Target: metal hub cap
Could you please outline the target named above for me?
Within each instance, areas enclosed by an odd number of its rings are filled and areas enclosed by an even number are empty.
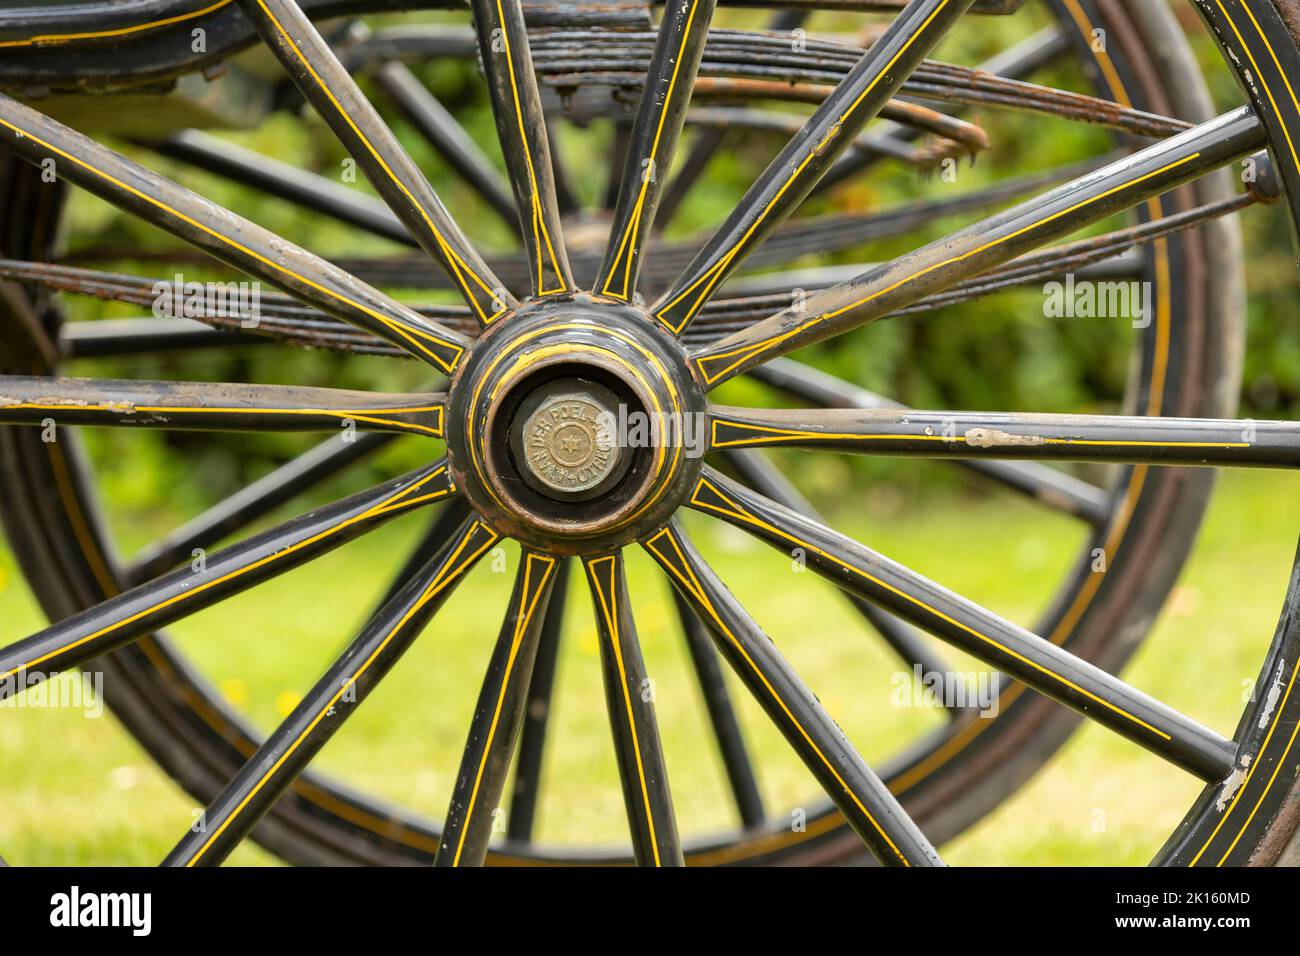
[[[511,434],[512,449],[523,476],[532,486],[545,495],[562,500],[586,500],[595,497],[614,484],[626,473],[631,457],[629,449],[620,447],[617,438],[619,399],[611,390],[597,383],[574,378],[565,378],[542,385],[529,397],[516,415]]]

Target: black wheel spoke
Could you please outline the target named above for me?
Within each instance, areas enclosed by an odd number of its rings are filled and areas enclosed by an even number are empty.
[[[613,139],[610,148],[612,159],[602,201],[602,209],[612,213],[617,202],[622,183],[622,170],[626,164],[630,149],[632,128],[630,119],[614,122]]]
[[[334,504],[314,510],[203,559],[124,592],[0,650],[0,699],[14,693],[16,683],[4,679],[21,672],[62,672],[277,575],[302,564],[414,508],[448,497],[454,491],[445,462],[441,461]]]
[[[691,108],[686,121],[695,128],[738,128],[750,131],[763,131],[783,135],[785,139],[798,134],[808,119],[805,115],[793,112],[783,112],[765,108],[721,106]],[[933,165],[933,159],[908,143],[865,129],[854,137],[841,161],[855,154],[865,154],[880,158],[889,157],[921,165]],[[824,179],[817,184],[819,188]]]
[[[499,538],[476,518],[464,524],[458,536],[366,624],[358,637],[249,759],[162,863],[166,866],[218,866],[289,787],[317,753],[390,670],[472,566]]]
[[[286,200],[405,246],[418,246],[410,231],[384,203],[332,180],[244,148],[196,129],[187,129],[174,134],[163,141],[147,144],[157,153],[277,198]]]
[[[844,588],[871,600],[1052,698],[1208,781],[1220,781],[1231,771],[1236,747],[1228,740],[1058,646],[1007,621],[815,521],[782,507],[707,468],[689,502],[693,507],[745,529],[778,549],[801,548],[810,567]]]
[[[522,722],[547,603],[552,591],[558,558],[527,550],[520,556],[520,566],[505,617],[479,696],[435,860],[436,866],[481,866],[486,856],[494,822],[503,811],[498,807]]]
[[[1023,255],[945,290],[926,296],[890,313],[891,317],[917,314],[975,300],[987,295],[1015,287],[1036,286],[1050,282],[1062,282],[1061,288],[1076,280],[1103,282],[1117,278],[1135,282],[1146,272],[1147,250],[1142,246],[1201,225],[1212,219],[1238,211],[1259,201],[1253,193],[1246,192],[1168,216],[1164,216],[1092,237],[1048,247]],[[1110,308],[1110,296],[1116,295],[1117,308],[1125,305],[1119,298],[1125,292],[1112,292],[1115,286],[1103,286],[1100,291],[1107,297],[1103,305]],[[1132,318],[1145,324],[1146,317],[1136,313]]]
[[[674,587],[673,598],[680,623],[730,788],[742,826],[749,828],[762,826],[766,819],[766,813],[758,782],[717,654],[704,626],[690,606]]]
[[[548,118],[546,124],[548,146],[551,158],[551,168],[556,196],[556,207],[562,218],[578,214],[582,210],[582,206],[574,190],[572,176],[564,160],[556,125]]]
[[[0,145],[34,165],[52,161],[61,178],[71,181],[128,212],[196,246],[223,262],[285,290],[300,300],[373,333],[447,373],[456,369],[469,341],[321,259],[164,178],[17,101],[0,95],[0,125],[13,134],[0,136]]]
[[[654,227],[656,232],[662,232],[671,221],[683,202],[698,182],[712,159],[726,138],[727,130],[720,127],[705,127],[695,130],[689,149],[677,173],[662,191]]]
[[[719,650],[875,856],[886,865],[939,865],[938,854],[879,778],[861,758],[846,737],[762,631],[718,579],[675,523],[645,541],[644,547],[661,564],[675,586],[712,633]]]
[[[87,354],[112,354],[134,348],[149,351],[188,345],[212,345],[213,332],[233,333],[242,344],[265,344],[270,340],[370,354],[422,357],[414,339],[395,346],[282,293],[266,292],[230,281],[179,283],[169,279],[134,276],[43,262],[0,260],[0,277],[74,295],[84,295],[188,316],[183,318],[128,319],[73,323],[59,333],[81,354],[80,342],[89,342]],[[344,260],[353,285],[364,271],[383,284],[439,287],[428,282],[427,260],[360,259]],[[473,334],[478,328],[467,307],[451,305],[406,306],[392,303],[432,325],[442,323],[462,334]]]
[[[977,70],[995,76],[1009,79],[1022,80],[1039,71],[1060,62],[1062,56],[1069,55],[1068,37],[1059,25],[1052,25],[1044,28],[979,64]]]
[[[441,264],[480,323],[485,325],[513,303],[508,293],[453,220],[419,168],[414,163],[295,0],[239,0],[243,10],[299,88],[422,248]]]
[[[533,293],[538,296],[569,291],[574,286],[563,238],[546,122],[542,110],[520,0],[472,0],[481,57],[486,72],[498,133],[520,213],[522,239],[530,262],[529,274]]]
[[[133,380],[54,378],[42,376],[0,376],[0,423],[38,425],[44,423],[174,429],[248,431],[336,431],[349,424],[362,431],[386,431],[442,438],[445,396],[440,393],[399,395],[312,387]]]
[[[871,321],[995,267],[1023,253],[1131,207],[1258,149],[1265,141],[1265,129],[1250,108],[1241,108],[1105,167],[1093,173],[866,272],[855,279],[812,296],[806,302],[708,346],[696,353],[695,361],[701,376],[711,387],[762,362]]]
[[[617,553],[583,559],[596,611],[607,706],[636,862],[643,866],[684,866],[654,707],[654,685],[648,678],[631,612],[622,555]]]
[[[127,580],[133,585],[141,584],[192,560],[196,549],[206,550],[240,531],[294,498],[336,475],[353,464],[385,447],[397,436],[392,433],[376,432],[357,435],[353,441],[346,441],[342,435],[327,439],[206,510],[140,552],[126,571]]]
[[[1033,459],[1197,466],[1294,467],[1300,463],[1300,427],[1295,422],[1172,418],[1159,417],[894,410],[820,409],[752,409],[715,406],[710,410],[710,450],[787,446],[856,454]]]
[[[519,214],[509,184],[456,119],[406,65],[392,60],[376,69],[374,75],[377,84],[402,112],[405,117],[423,137],[471,186],[512,229],[519,229]]]
[[[1063,281],[1068,274],[1078,281],[1138,280],[1142,273],[1146,257],[1136,246],[1150,235],[1147,229],[1139,237],[1129,230],[1121,230],[1099,237],[1095,245],[1090,240],[1050,247],[1053,253],[1060,252],[1061,260],[1051,269],[1035,254],[1022,257],[944,292],[924,298],[891,314],[895,317],[928,312],[1015,287],[1039,286],[1046,281]],[[732,331],[718,318],[724,313],[734,326],[743,325],[745,317],[754,314],[754,322],[765,317],[761,310],[777,295],[793,301],[792,290],[817,291],[850,280],[877,264],[860,263],[763,274],[731,280],[726,289],[730,298],[713,300],[702,310],[700,323],[689,330],[684,340],[709,341],[718,337],[719,331]],[[1081,247],[1088,242],[1086,256]],[[1168,221],[1160,229],[1170,228]]]
[[[881,636],[899,658],[911,669],[919,667],[922,673],[936,676],[945,685],[954,680],[953,670],[913,627],[874,604],[850,593],[847,598],[853,606]],[[724,463],[734,471],[743,483],[764,496],[813,520],[822,520],[810,503],[792,486],[788,480],[757,451],[735,448],[722,452]],[[944,704],[949,718],[957,716],[960,709]],[[940,698],[945,702],[962,699],[946,693]]]
[[[556,570],[554,584],[539,638],[517,751],[515,775],[512,789],[507,827],[507,838],[512,841],[526,841],[532,839],[540,791],[548,724],[551,712],[560,647],[568,598],[569,576],[572,559],[562,558]]]
[[[695,184],[725,138],[726,126],[713,126],[697,127],[695,138],[678,174],[663,191],[658,220],[651,225],[659,232],[666,225]],[[768,31],[777,32],[791,31],[802,25],[808,16],[807,11],[788,10],[775,13],[767,27]]]
[[[797,206],[825,171],[846,150],[862,127],[877,115],[897,89],[969,5],[972,0],[911,0],[883,36],[869,49],[813,115],[802,131],[781,151],[746,194],[733,213],[684,272],[653,306],[652,312],[665,326],[680,334],[720,283],[743,262],[746,255]]]
[[[668,5],[663,17],[627,151],[607,249],[593,287],[599,292],[629,302],[636,291],[642,253],[652,231],[662,183],[666,180],[676,148],[714,9],[714,0],[689,0]]]
[[[461,529],[472,513],[467,501],[463,498],[458,497],[450,500],[434,514],[427,529],[390,583],[384,594],[377,604],[375,613],[396,596],[398,592],[416,576],[424,565],[445,548],[448,543]]]
[[[248,335],[242,332],[217,328],[189,319],[150,318],[114,319],[68,323],[59,329],[59,344],[62,357],[68,359],[100,358],[108,356],[137,355],[167,351],[186,351],[204,348],[226,348],[234,346],[263,345],[273,341],[267,337]]]
[[[1056,61],[1068,50],[1068,39],[1059,27],[1051,26],[1044,29],[979,65],[979,71],[1007,79],[1023,79]],[[876,152],[850,151],[832,166],[813,190],[813,194],[820,193],[860,173],[877,160],[889,154],[887,147]],[[878,133],[881,139],[896,149],[908,147],[921,131],[916,127],[885,121]]]
[[[1059,470],[1031,462],[973,459],[957,459],[956,464],[1035,500],[1096,525],[1104,523],[1110,514],[1109,497],[1105,490]],[[777,359],[749,370],[748,375],[769,386],[810,404],[844,408],[909,410],[904,406],[791,359]]]
[[[1112,515],[1111,494],[1106,490],[1058,469],[1032,462],[988,459],[959,459],[955,463],[973,473],[1054,510],[1073,516],[1095,527],[1102,527]]]
[[[954,197],[905,203],[867,213],[829,214],[791,220],[778,227],[763,245],[753,250],[746,261],[749,266],[768,266],[785,264],[803,254],[847,250],[870,242],[901,236],[926,227],[943,218],[991,209],[1012,201],[1022,201],[1036,191],[1077,178],[1105,165],[1105,161],[1089,160],[1018,176]],[[736,279],[727,284],[729,289],[758,279]],[[856,273],[850,273],[835,281],[853,278]],[[679,255],[691,251],[684,248]],[[794,286],[786,285],[785,292]]]

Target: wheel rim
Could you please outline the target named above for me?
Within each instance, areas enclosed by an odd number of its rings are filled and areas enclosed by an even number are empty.
[[[561,264],[558,260],[553,263],[553,268],[551,274],[539,274],[537,278],[536,287],[542,291],[548,291],[547,283],[556,281],[563,270]],[[490,314],[485,308],[484,313],[485,316]],[[528,152],[525,150],[519,155],[523,155]],[[1068,609],[1063,613],[1068,614]]]

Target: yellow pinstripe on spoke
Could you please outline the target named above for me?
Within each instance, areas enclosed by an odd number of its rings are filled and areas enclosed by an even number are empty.
[[[194,406],[142,405],[130,404],[129,410],[122,407],[128,403],[115,403],[110,401],[83,405],[74,405],[63,403],[21,403],[0,406],[4,411],[19,410],[88,412],[121,412],[125,415],[138,413],[151,414],[226,414],[327,416],[358,421],[426,434],[432,437],[443,437],[443,405],[415,406],[409,408],[345,410],[302,408],[210,407]],[[400,415],[435,412],[438,424],[431,426],[379,417],[386,414]]]
[[[502,0],[496,0],[497,17],[512,93],[514,110],[522,147],[522,154],[529,174],[530,194],[530,226],[533,232],[537,258],[533,264],[536,268],[536,287],[538,296],[565,292],[568,288],[546,222],[523,113],[508,32],[505,27]],[[542,258],[543,250],[548,254],[559,285],[549,289],[545,287],[545,271]]]
[[[719,418],[712,420],[711,448],[746,447],[762,444],[812,440],[866,442],[924,441],[946,443],[969,443],[965,435],[947,436],[940,434],[877,433],[879,434],[790,429]],[[1250,448],[1252,444],[1244,441],[1234,442],[1178,441],[1079,439],[1065,437],[1034,436],[1034,442],[1049,445],[1074,445],[1108,447],[1195,448]],[[757,433],[757,437],[743,437],[722,441],[718,437],[719,426]]]
[[[453,582],[499,539],[496,533],[479,521],[475,521],[433,579],[418,598],[353,674],[347,678],[326,705],[320,709],[308,725],[194,854],[186,863],[186,867],[193,867],[214,842],[243,811],[255,796],[298,748],[306,738],[368,669],[392,640],[415,614]],[[472,552],[462,558],[462,554],[469,543],[481,530],[485,535],[485,540]]]
[[[155,198],[119,180],[82,159],[59,148],[30,132],[0,118],[0,125],[10,130],[18,136],[27,138],[120,189],[253,259],[271,269],[369,316],[409,343],[450,374],[454,371],[464,353],[463,347],[386,315],[332,289],[326,287],[264,256],[245,245],[203,224]],[[449,349],[455,354],[450,362],[421,343],[419,338]]]
[[[959,263],[974,256],[1008,242],[1051,222],[1197,159],[1201,154],[1197,152],[1170,163],[1160,168],[1081,201],[999,238],[910,274],[886,286],[841,307],[815,316],[778,335],[727,351],[698,358],[696,363],[706,383],[710,384],[755,356],[766,352],[814,327],[873,301],[940,269]],[[705,364],[718,362],[728,358],[735,360],[712,373]]]
[[[907,866],[911,864],[842,777],[801,724],[762,671],[757,667],[744,647],[723,621],[687,561],[675,536],[668,527],[643,544],[660,562],[689,592],[713,622],[719,633],[723,634],[745,661],[748,666],[821,762],[903,864]],[[656,542],[666,537],[671,544],[681,568],[656,547]]]
[[[423,478],[400,490],[362,512],[307,538],[212,580],[203,582],[156,604],[1,674],[0,680],[38,665],[51,658],[108,634],[171,605],[186,600],[255,569],[272,564],[319,541],[329,538],[353,524],[419,503],[443,497],[454,492],[455,486],[449,481],[446,487],[432,493],[417,497],[408,497],[447,470],[445,464]]]
[[[489,314],[484,311],[466,280],[470,279],[495,302],[496,294],[487,284],[462,258],[434,224],[427,210],[416,199],[406,184],[399,178],[361,130],[263,0],[257,0],[265,15],[347,124],[393,183],[419,213],[451,267],[455,278],[476,315],[484,324],[488,324],[501,314],[502,310]]]
[[[928,613],[964,631],[1005,654],[1023,663],[1165,740],[1172,740],[1171,736],[1116,705],[1090,692],[1045,666],[1012,650],[994,639],[944,613],[915,597],[815,546],[755,516],[724,494],[705,478],[700,478],[689,503],[718,514],[737,518],[746,523],[780,537],[798,547],[814,552],[847,571],[915,605]],[[726,510],[699,498],[700,491],[706,487],[733,510]]]
[[[218,0],[210,5],[201,9],[159,20],[123,27],[99,31],[64,34],[45,34],[17,40],[0,41],[0,48],[59,45],[81,40],[106,39],[117,38],[151,30],[202,17],[230,5],[235,0]]]
[[[746,231],[714,265],[670,301],[655,311],[656,318],[675,333],[680,333],[706,300],[732,262],[782,197],[797,180],[810,162],[824,151],[831,140],[840,135],[842,125],[882,80],[890,76],[890,70],[906,52],[924,33],[950,0],[943,0],[908,39],[847,108],[840,115],[836,122],[791,172],[776,194],[754,220]],[[668,320],[666,313],[702,285],[699,295],[695,297],[682,320],[675,325]]]
[[[827,440],[855,440],[860,441],[887,440],[964,441],[964,438],[950,438],[940,435],[837,433],[795,429],[767,426],[721,418],[714,418],[711,423],[711,433],[710,448],[745,447],[762,444],[799,441],[808,439]],[[720,425],[744,432],[754,432],[754,436],[723,440],[718,437]]]
[[[467,805],[452,865],[459,866],[483,777],[503,707],[509,682],[519,649],[555,566],[555,559],[549,556],[530,552],[526,555],[521,588],[521,604],[516,619],[506,666],[500,680],[500,688],[476,773],[475,779]],[[542,564],[540,579],[534,584],[532,580],[534,563]]]
[[[615,555],[588,560],[587,564],[588,572],[599,599],[600,609],[619,675],[619,683],[628,724],[644,808],[649,840],[655,866],[662,866],[656,833],[654,815],[651,807],[634,710],[632,704],[621,644],[622,636],[619,624],[619,610],[617,604],[617,560]],[[608,561],[609,578],[607,585],[601,581],[597,572],[597,566]]]
[[[641,227],[645,204],[651,180],[643,168],[641,189],[601,292],[626,301],[631,297],[631,274],[637,237]],[[692,0],[677,56],[659,116],[654,137],[648,159],[650,173],[656,174],[656,161],[661,138],[686,46],[691,36],[691,30],[699,0]],[[612,288],[620,262],[623,262],[621,290],[616,291]]]

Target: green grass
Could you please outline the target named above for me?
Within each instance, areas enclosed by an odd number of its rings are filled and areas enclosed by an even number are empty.
[[[1224,477],[1195,553],[1156,628],[1125,675],[1130,681],[1223,733],[1231,733],[1242,704],[1242,685],[1253,678],[1277,619],[1300,519],[1300,502],[1287,475],[1255,472]],[[13,864],[152,864],[162,857],[191,821],[194,804],[157,770],[111,716],[92,720],[71,709],[5,709],[0,716],[0,851]],[[322,753],[317,764],[355,786],[435,817],[445,809],[476,692],[512,579],[516,555],[509,549],[481,564],[372,698]],[[421,525],[410,518],[247,594],[236,597],[173,628],[177,641],[225,696],[262,728],[272,727],[358,627]],[[1132,745],[1089,725],[1023,789],[974,829],[943,849],[955,864],[1142,864],[1154,853],[1196,794],[1195,782]],[[696,538],[869,760],[878,762],[940,719],[931,711],[890,706],[891,677],[898,667],[824,582],[728,528],[696,521]],[[885,484],[837,517],[836,525],[1016,621],[1031,624],[1080,540],[1077,525],[1023,502],[996,497],[938,497],[906,509]],[[585,588],[577,581],[564,643],[538,836],[552,842],[607,843],[625,840],[625,824],[603,708],[596,641]],[[682,830],[697,835],[732,824],[733,812],[663,583],[640,553],[630,556],[637,618],[649,663]],[[770,808],[806,807],[816,790],[810,778],[747,699],[741,712]],[[0,549],[0,620],[6,640],[35,629],[42,622],[8,552]],[[232,862],[259,865],[273,860],[252,846],[237,850]]]

